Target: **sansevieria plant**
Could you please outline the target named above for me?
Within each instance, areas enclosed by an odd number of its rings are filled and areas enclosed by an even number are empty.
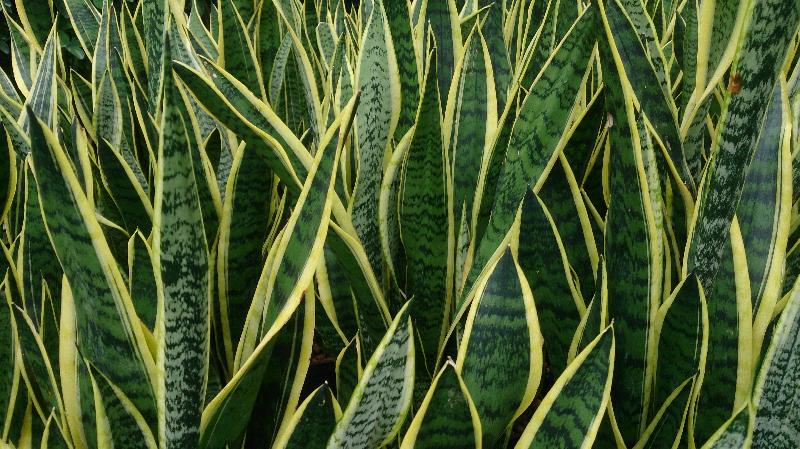
[[[797,449],[800,445],[800,11],[799,0],[2,0],[0,43],[0,449],[380,449],[579,449]]]

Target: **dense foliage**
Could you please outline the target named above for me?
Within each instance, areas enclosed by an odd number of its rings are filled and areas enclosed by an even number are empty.
[[[0,448],[197,448],[356,449],[401,448],[797,449],[800,445],[800,132],[800,0],[363,0],[356,5],[340,0],[3,0],[6,55],[0,73]]]

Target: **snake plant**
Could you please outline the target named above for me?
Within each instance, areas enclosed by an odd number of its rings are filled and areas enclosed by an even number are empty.
[[[0,449],[402,449],[585,448],[612,449],[797,449],[800,441],[800,0],[3,0],[0,54]]]

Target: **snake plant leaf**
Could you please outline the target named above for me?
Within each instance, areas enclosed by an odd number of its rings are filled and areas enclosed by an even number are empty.
[[[105,376],[96,369],[91,368],[91,374],[94,388],[95,408],[102,408],[102,412],[98,411],[98,442],[104,441],[100,434],[109,433],[106,437],[113,443],[113,448],[132,449],[155,449],[157,446],[155,437],[141,414],[119,388],[115,385]]]
[[[70,22],[77,38],[87,57],[91,57],[94,53],[94,49],[97,39],[100,23],[100,15],[93,3],[89,0],[64,0],[64,5]]]
[[[556,160],[558,143],[566,127],[572,110],[561,106],[573,104],[585,71],[594,43],[594,7],[589,6],[584,12],[558,47],[524,101],[518,117],[514,122],[506,152],[506,159],[499,178],[490,220],[476,252],[476,256],[463,291],[469,291],[480,273],[510,228],[520,204],[527,190],[537,183],[541,175],[547,172]]]
[[[282,43],[281,38],[280,23],[275,19],[277,13],[272,1],[260,1],[257,13],[258,28],[257,39],[253,40],[256,48],[261,72],[261,76],[265,83],[267,83],[273,70],[273,65],[280,47]],[[268,98],[271,102],[272,95]]]
[[[691,183],[693,179],[690,174],[685,159],[678,131],[677,119],[670,109],[671,97],[663,92],[656,71],[651,62],[654,58],[648,58],[632,24],[626,16],[626,12],[618,0],[605,1],[604,17],[609,26],[610,34],[609,41],[615,56],[619,57],[624,68],[620,68],[620,72],[626,77],[643,111],[651,122],[666,150],[668,168],[673,165],[678,180],[693,191],[694,187]]]
[[[637,440],[645,422],[649,396],[648,378],[653,367],[650,355],[654,348],[650,336],[661,285],[653,279],[659,274],[661,249],[655,243],[658,236],[643,158],[643,154],[630,87],[626,88],[623,64],[617,62],[617,68],[610,67],[604,71],[606,109],[615,122],[609,133],[611,147],[608,188],[612,198],[605,223],[605,257],[607,262],[609,303],[608,310],[610,319],[614,320],[618,354],[612,398],[621,398],[613,407],[623,439],[631,443]],[[600,13],[609,44],[601,43],[601,57],[607,61],[615,60],[611,56],[614,34],[605,10]]]
[[[0,300],[0,363],[7,368],[0,372],[0,420],[4,425],[8,419],[8,411],[11,410],[10,405],[12,398],[15,369],[15,358],[14,329],[12,326],[12,307],[10,299],[10,295],[7,295],[5,285],[0,291],[2,294],[2,300]]]
[[[310,364],[316,325],[315,306],[313,291],[310,287],[305,293],[306,305],[303,311],[295,313],[293,319],[282,328],[271,345],[270,360],[279,364],[279,368],[267,370],[264,374],[259,393],[259,398],[254,408],[247,432],[249,436],[262,435],[265,441],[275,446],[279,437],[287,434],[291,420],[299,405],[301,391],[306,381]],[[324,438],[320,438],[320,445],[325,443]],[[313,381],[310,377],[307,381]]]
[[[400,109],[398,121],[395,133],[396,138],[402,137],[413,124],[419,100],[419,88],[418,69],[412,35],[412,27],[406,2],[398,1],[389,1],[384,3],[387,18],[391,33],[393,46],[397,63],[400,86]]]
[[[702,447],[702,449],[716,449],[739,448],[746,447],[746,444],[751,441],[752,434],[751,421],[751,414],[749,406],[745,406],[732,417],[716,432],[712,436]]]
[[[129,289],[138,316],[151,332],[155,330],[157,307],[157,288],[155,274],[153,270],[153,260],[152,247],[148,240],[141,232],[137,231],[131,237],[128,242],[128,277]]]
[[[515,449],[546,447],[580,448],[592,446],[608,403],[614,370],[615,350],[615,340],[613,328],[609,326],[588,345],[565,369],[542,400],[516,445]]]
[[[261,98],[265,98],[264,85],[253,45],[247,30],[247,26],[243,19],[247,12],[243,10],[241,15],[234,0],[220,0],[220,28],[222,32],[218,40],[220,50],[218,63],[239,80],[252,92]]]
[[[497,108],[491,59],[488,46],[480,28],[476,28],[467,39],[464,56],[454,101],[451,101],[453,111],[452,137],[449,143],[449,152],[451,156],[453,168],[453,206],[456,216],[466,212],[458,221],[466,221],[469,225],[470,235],[475,234],[472,223],[473,205],[485,156],[491,153],[491,137],[497,117]]]
[[[147,56],[148,72],[147,84],[149,101],[148,109],[152,112],[156,111],[159,103],[164,80],[167,65],[165,54],[166,48],[168,44],[166,40],[166,31],[170,13],[168,0],[143,0],[141,10],[144,27],[144,39]]]
[[[508,90],[511,84],[512,76],[512,68],[510,63],[508,49],[503,34],[503,13],[501,5],[491,0],[478,0],[478,6],[482,9],[486,9],[486,17],[484,20],[483,31],[489,51],[492,62],[492,70],[495,81],[495,89],[498,107],[501,111],[505,109],[508,96]]]
[[[377,201],[380,191],[383,161],[398,121],[400,110],[400,84],[396,59],[390,30],[382,0],[378,0],[365,29],[363,41],[358,56],[356,89],[361,91],[361,104],[356,113],[355,124],[358,153],[358,174],[352,200],[352,220],[359,237],[363,243],[372,268],[376,273],[380,273],[382,264],[377,216]]]
[[[565,250],[571,266],[578,278],[575,284],[583,297],[588,298],[594,287],[599,253],[601,235],[595,233],[591,225],[591,217],[585,200],[581,194],[581,188],[588,168],[594,157],[598,157],[595,150],[605,125],[606,114],[602,90],[591,99],[591,103],[576,121],[578,121],[559,159],[555,164],[538,194],[549,210],[558,229],[562,241],[577,242],[582,241],[586,244],[565,245]]]
[[[570,351],[567,359],[568,363],[572,361],[580,351],[581,351],[599,335],[607,324],[608,316],[608,302],[607,275],[605,263],[605,259],[601,256],[598,263],[598,271],[596,277],[596,284],[594,296],[586,308],[586,311],[583,316],[570,346]]]
[[[424,449],[453,449],[481,447],[481,421],[469,392],[455,365],[452,361],[448,361],[433,381],[403,439],[401,449],[415,448]]]
[[[340,352],[337,356],[335,364],[336,394],[337,401],[340,403],[348,403],[356,387],[363,372],[361,361],[361,345],[358,337],[354,336]]]
[[[413,330],[406,303],[397,315],[367,364],[357,386],[352,395],[348,404],[327,443],[327,448],[365,449],[382,447],[392,440],[399,431],[410,407],[414,381],[414,368],[415,360]]]
[[[208,256],[197,184],[194,173],[192,153],[186,128],[178,102],[183,101],[178,93],[171,76],[165,81],[156,183],[153,242],[154,270],[163,290],[159,289],[157,333],[159,337],[159,423],[161,444],[167,447],[184,447],[196,445],[199,439],[200,420],[204,402],[204,387],[207,375],[209,344],[209,304],[210,294]]]
[[[542,374],[542,340],[534,299],[523,272],[508,247],[492,269],[479,296],[472,301],[459,350],[457,365],[481,418],[483,446],[492,447],[501,440],[508,427],[532,402]]]
[[[788,123],[783,114],[788,113],[788,104],[784,104],[785,86],[781,83],[774,88],[772,100],[766,115],[748,171],[736,215],[738,220],[746,253],[754,318],[754,337],[757,341],[755,351],[760,353],[761,341],[766,324],[772,317],[772,311],[780,293],[778,287],[781,269],[777,267],[786,257],[786,248],[788,242],[791,198],[790,175],[791,160],[787,138],[781,138]]]
[[[29,95],[25,103],[27,107],[30,107],[34,114],[46,123],[49,127],[55,127],[57,114],[56,105],[57,98],[56,91],[56,76],[57,50],[59,42],[55,27],[54,27],[47,42]],[[30,126],[31,115],[25,112],[27,109],[22,112],[20,124],[24,130],[28,130]]]
[[[212,117],[261,150],[259,152],[266,160],[273,172],[291,189],[299,189],[306,171],[299,157],[310,157],[304,148],[305,154],[293,154],[299,143],[289,146],[282,143],[283,138],[288,137],[291,133],[287,128],[283,133],[279,133],[268,120],[279,120],[265,103],[260,102],[241,84],[220,68],[207,61],[206,67],[211,75],[211,80],[192,68],[181,63],[174,64],[174,69],[181,80],[199,103]],[[261,113],[268,109],[271,113],[266,117]],[[266,140],[265,144],[257,143],[262,139]]]
[[[297,307],[282,326],[263,340],[261,345],[234,375],[232,380],[207,404],[201,434],[200,447],[223,448],[227,444],[242,438],[245,433],[257,436],[270,444],[282,421],[293,414],[299,398],[296,382],[304,380],[308,363],[314,324],[314,301],[306,294],[303,306]],[[280,360],[280,368],[270,371],[264,370],[272,360]],[[248,416],[248,420],[242,420],[241,416]],[[284,417],[284,406],[287,411]]]
[[[711,152],[713,156],[708,166],[703,187],[698,199],[699,207],[691,235],[691,244],[686,264],[688,270],[694,269],[707,291],[713,283],[719,268],[724,240],[742,193],[743,185],[756,149],[757,139],[775,87],[778,72],[783,62],[789,37],[794,33],[800,20],[800,5],[777,1],[756,3],[750,11],[750,16],[732,66],[732,72],[741,87],[735,92],[726,92],[724,109],[717,128],[717,137]]]
[[[554,373],[560,373],[566,366],[571,341],[586,307],[582,299],[573,284],[569,262],[566,257],[564,246],[552,217],[541,199],[532,191],[527,193],[521,208],[520,235],[518,247],[519,261],[536,301],[537,314],[541,317],[540,324],[543,337],[547,343],[544,350],[550,367]]]
[[[323,253],[323,244],[327,233],[336,172],[332,169],[337,166],[340,148],[335,151],[318,151],[294,210],[275,247],[271,256],[276,269],[267,272],[263,284],[257,287],[256,297],[265,297],[265,304],[260,305],[261,310],[253,310],[253,323],[257,330],[251,334],[259,341],[246,359],[241,361],[240,367],[226,387],[206,406],[202,416],[200,448],[220,448],[237,438],[248,424],[240,416],[249,416],[254,404],[276,335],[294,314],[301,300],[301,295],[309,283]]]
[[[775,328],[770,346],[762,362],[758,377],[755,384],[752,401],[754,413],[752,448],[756,449],[769,448],[783,449],[797,446],[800,442],[800,417],[791,411],[800,402],[799,385],[800,361],[800,308],[800,284],[795,283],[791,297]]]
[[[633,448],[637,449],[675,448],[680,444],[683,436],[687,415],[690,409],[693,387],[695,378],[693,377],[684,381],[668,396],[661,407],[653,416],[650,423],[642,434],[639,441]]]
[[[31,144],[37,184],[46,227],[58,259],[71,286],[75,302],[78,339],[78,346],[89,361],[124,393],[150,426],[154,427],[156,420],[155,394],[149,377],[155,366],[140,330],[132,321],[136,315],[129,294],[93,211],[60,144],[47,126],[38,119],[31,125]]]
[[[434,371],[435,359],[447,324],[446,315],[449,308],[451,274],[448,270],[449,254],[449,238],[452,234],[448,211],[448,195],[446,182],[447,160],[442,140],[439,97],[437,87],[437,64],[434,57],[430,55],[424,90],[417,114],[415,131],[404,164],[403,181],[399,207],[400,232],[407,261],[406,272],[406,294],[415,299],[410,312],[420,343],[420,356],[418,370],[427,367],[429,373]]]
[[[427,1],[424,13],[424,22],[430,26],[430,31],[435,39],[435,44],[437,48],[436,59],[438,69],[437,74],[439,92],[443,99],[442,106],[446,105],[452,79],[455,72],[456,62],[461,53],[462,39],[458,14],[454,0],[445,0],[443,1]]]
[[[28,1],[15,1],[16,11],[28,35],[41,46],[47,39],[54,24],[53,7],[52,2],[46,1],[42,2]]]
[[[39,193],[29,162],[25,167],[25,205],[23,229],[23,238],[20,243],[22,255],[22,266],[20,272],[22,279],[22,302],[28,315],[38,329],[42,315],[41,305],[45,294],[45,286],[53,296],[60,297],[61,275],[61,267],[58,262],[47,235],[40,205]]]
[[[125,57],[124,62],[130,71],[132,79],[136,81],[138,87],[145,85],[147,82],[147,66],[145,57],[146,53],[144,41],[135,24],[133,16],[127,4],[123,4],[122,11],[120,14],[120,35],[125,52]]]
[[[653,390],[653,410],[663,405],[671,393],[688,378],[699,372],[704,372],[708,339],[709,321],[705,295],[696,277],[692,274],[681,282],[667,300],[659,309],[656,325],[659,329],[658,358]]]
[[[28,311],[15,307],[17,338],[19,349],[23,358],[23,367],[26,378],[30,385],[29,390],[30,398],[37,408],[41,410],[53,410],[61,412],[63,408],[58,393],[59,386],[54,376],[54,369],[42,340],[42,336],[34,323],[28,315]]]
[[[737,220],[734,219],[723,253],[718,277],[715,281],[707,299],[708,314],[710,323],[707,355],[697,407],[698,418],[695,422],[695,442],[704,443],[731,415],[745,398],[751,382],[751,377],[753,353],[752,306],[750,302],[750,290],[745,251]]]
[[[220,305],[220,317],[228,351],[235,350],[242,332],[246,318],[264,262],[262,250],[269,228],[267,217],[271,201],[272,180],[266,163],[256,149],[246,146],[236,152],[227,182],[223,205],[217,253],[217,275]]]
[[[274,446],[277,449],[325,449],[326,440],[319,436],[331,434],[335,427],[337,420],[341,418],[342,411],[331,390],[327,385],[322,385],[312,392],[298,408],[284,434],[284,438],[279,437]]]
[[[34,74],[37,62],[37,52],[36,48],[20,25],[17,24],[8,14],[7,10],[3,7],[3,12],[8,26],[10,42],[12,63],[12,72],[15,83],[24,96],[28,95],[33,83]]]

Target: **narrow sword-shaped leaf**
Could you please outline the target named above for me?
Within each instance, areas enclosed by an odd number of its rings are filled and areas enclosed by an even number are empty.
[[[408,302],[398,313],[388,331],[379,344],[366,366],[359,382],[344,412],[327,444],[327,449],[370,449],[384,446],[395,436],[400,429],[410,406],[413,389],[415,363],[413,329],[408,313]]]
[[[322,385],[309,395],[296,411],[289,426],[286,430],[284,436],[279,436],[273,448],[278,449],[325,449],[326,440],[320,436],[331,434],[335,427],[337,420],[341,418],[342,412],[339,405],[328,385]]]
[[[732,417],[716,432],[712,436],[703,446],[702,449],[719,449],[742,448],[751,440],[752,429],[751,426],[751,415],[749,406],[745,406]]]
[[[719,268],[723,242],[740,198],[744,182],[756,148],[757,138],[775,87],[777,75],[783,62],[790,36],[795,33],[800,15],[800,4],[775,0],[754,3],[750,8],[750,17],[731,69],[732,76],[738,78],[741,89],[726,94],[724,108],[717,129],[717,138],[711,151],[712,156],[699,197],[699,207],[691,235],[691,244],[685,270],[694,270],[706,289],[710,289]]]
[[[249,90],[261,98],[265,98],[264,85],[261,75],[261,71],[257,61],[255,51],[248,32],[246,23],[240,13],[234,0],[220,0],[220,28],[223,32],[218,39],[220,49],[218,62],[230,73],[243,83]],[[247,14],[242,10],[243,15]]]
[[[141,14],[143,18],[145,47],[147,53],[148,77],[149,109],[154,116],[160,101],[160,97],[163,87],[163,81],[166,69],[165,50],[168,44],[166,40],[166,28],[170,13],[168,0],[144,0],[142,3]]]
[[[412,27],[406,1],[389,1],[384,3],[397,63],[401,94],[400,99],[401,104],[397,127],[395,131],[395,137],[402,137],[413,124],[419,97],[419,83],[418,70],[412,34]]]
[[[633,448],[637,449],[676,448],[681,441],[688,411],[690,410],[693,387],[695,378],[691,377],[682,383],[669,395],[642,434],[639,441]]]
[[[406,157],[399,208],[400,233],[408,265],[404,268],[407,285],[404,292],[415,299],[410,311],[420,343],[420,355],[417,373],[434,372],[435,360],[447,321],[450,295],[449,285],[452,281],[448,271],[449,239],[452,233],[448,215],[448,197],[446,181],[446,168],[447,160],[442,140],[439,97],[437,87],[436,62],[431,55],[423,93],[417,115],[415,131]]]
[[[594,44],[594,7],[590,6],[581,16],[555,52],[541,75],[524,101],[519,115],[514,123],[506,153],[506,160],[499,178],[490,221],[476,251],[476,256],[463,291],[469,291],[480,273],[510,228],[518,208],[528,189],[538,182],[541,175],[555,163],[557,146],[571,113],[570,105],[574,102]]]
[[[708,338],[709,321],[704,293],[695,276],[691,275],[678,285],[664,304],[660,307],[657,319],[658,335],[658,360],[654,380],[652,409],[656,410],[664,404],[667,398],[681,383],[698,372],[704,372]],[[697,382],[702,383],[702,376]]]
[[[452,361],[448,361],[433,381],[403,439],[401,449],[460,449],[481,447],[481,425],[480,418],[465,384]]]
[[[508,248],[493,268],[480,295],[473,300],[459,349],[457,366],[470,393],[481,419],[484,447],[492,447],[500,441],[513,420],[532,403],[542,372],[542,340],[533,296],[521,268]]]
[[[590,447],[594,441],[608,402],[614,369],[615,351],[615,342],[613,329],[609,326],[587,346],[567,367],[544,397],[521,436],[514,449],[521,449],[547,447],[577,448]]]
[[[262,305],[261,319],[254,322],[261,329],[255,335],[262,337],[248,358],[241,362],[241,367],[222,391],[206,405],[201,422],[200,448],[222,448],[246,428],[247,422],[241,419],[242,415],[249,416],[259,389],[275,337],[293,315],[301,300],[302,293],[309,283],[323,253],[323,244],[327,233],[337,164],[340,147],[334,151],[318,151],[306,182],[293,212],[274,251],[283,253],[272,257],[280,261],[277,270],[273,270],[256,296],[266,297],[267,303]]]
[[[752,402],[754,411],[754,418],[752,444],[752,449],[788,449],[800,446],[800,418],[795,411],[800,403],[800,289],[797,281],[792,293],[792,297],[782,313],[773,333],[772,341],[763,361],[754,389]]]
[[[179,94],[171,73],[165,83],[156,182],[153,247],[157,286],[160,282],[158,314],[159,413],[160,444],[167,448],[187,447],[198,444],[200,419],[204,403],[209,347],[209,277],[208,252],[191,152],[199,149],[190,147]]]
[[[602,1],[599,25],[605,28],[607,43],[601,43],[601,55],[604,61],[615,61],[615,65],[604,71],[606,108],[615,123],[608,132],[611,146],[608,187],[611,198],[605,226],[605,254],[608,274],[609,318],[614,321],[618,356],[612,395],[615,400],[614,413],[623,438],[630,444],[637,440],[645,425],[650,391],[649,378],[653,367],[650,355],[654,348],[651,340],[652,324],[660,294],[661,285],[653,280],[658,276],[660,249],[655,244],[657,232],[650,195],[650,188],[646,174],[636,113],[633,105],[634,99],[621,62],[613,57],[615,36]]]
[[[155,396],[150,375],[154,370],[155,366],[137,323],[133,319],[135,315],[134,308],[121,275],[95,216],[95,212],[89,204],[66,156],[52,132],[38,119],[31,126],[31,144],[37,183],[46,227],[60,264],[71,285],[75,303],[78,333],[78,345],[87,359],[125,394],[142,414],[149,425],[154,427],[156,420]],[[46,190],[40,187],[47,184]]]
[[[364,244],[365,250],[375,273],[382,273],[377,207],[382,175],[383,162],[399,118],[400,106],[400,82],[398,78],[398,70],[390,30],[382,1],[378,0],[364,31],[363,41],[359,52],[356,89],[361,91],[361,104],[356,114],[355,126],[358,149],[358,174],[352,200],[352,220],[359,237]]]
[[[520,234],[518,248],[520,264],[536,300],[537,313],[541,316],[540,325],[544,339],[547,343],[544,350],[551,370],[555,373],[560,373],[566,366],[571,341],[582,315],[585,311],[585,304],[573,284],[571,271],[556,224],[541,199],[532,191],[527,193],[522,205],[520,216]]]

